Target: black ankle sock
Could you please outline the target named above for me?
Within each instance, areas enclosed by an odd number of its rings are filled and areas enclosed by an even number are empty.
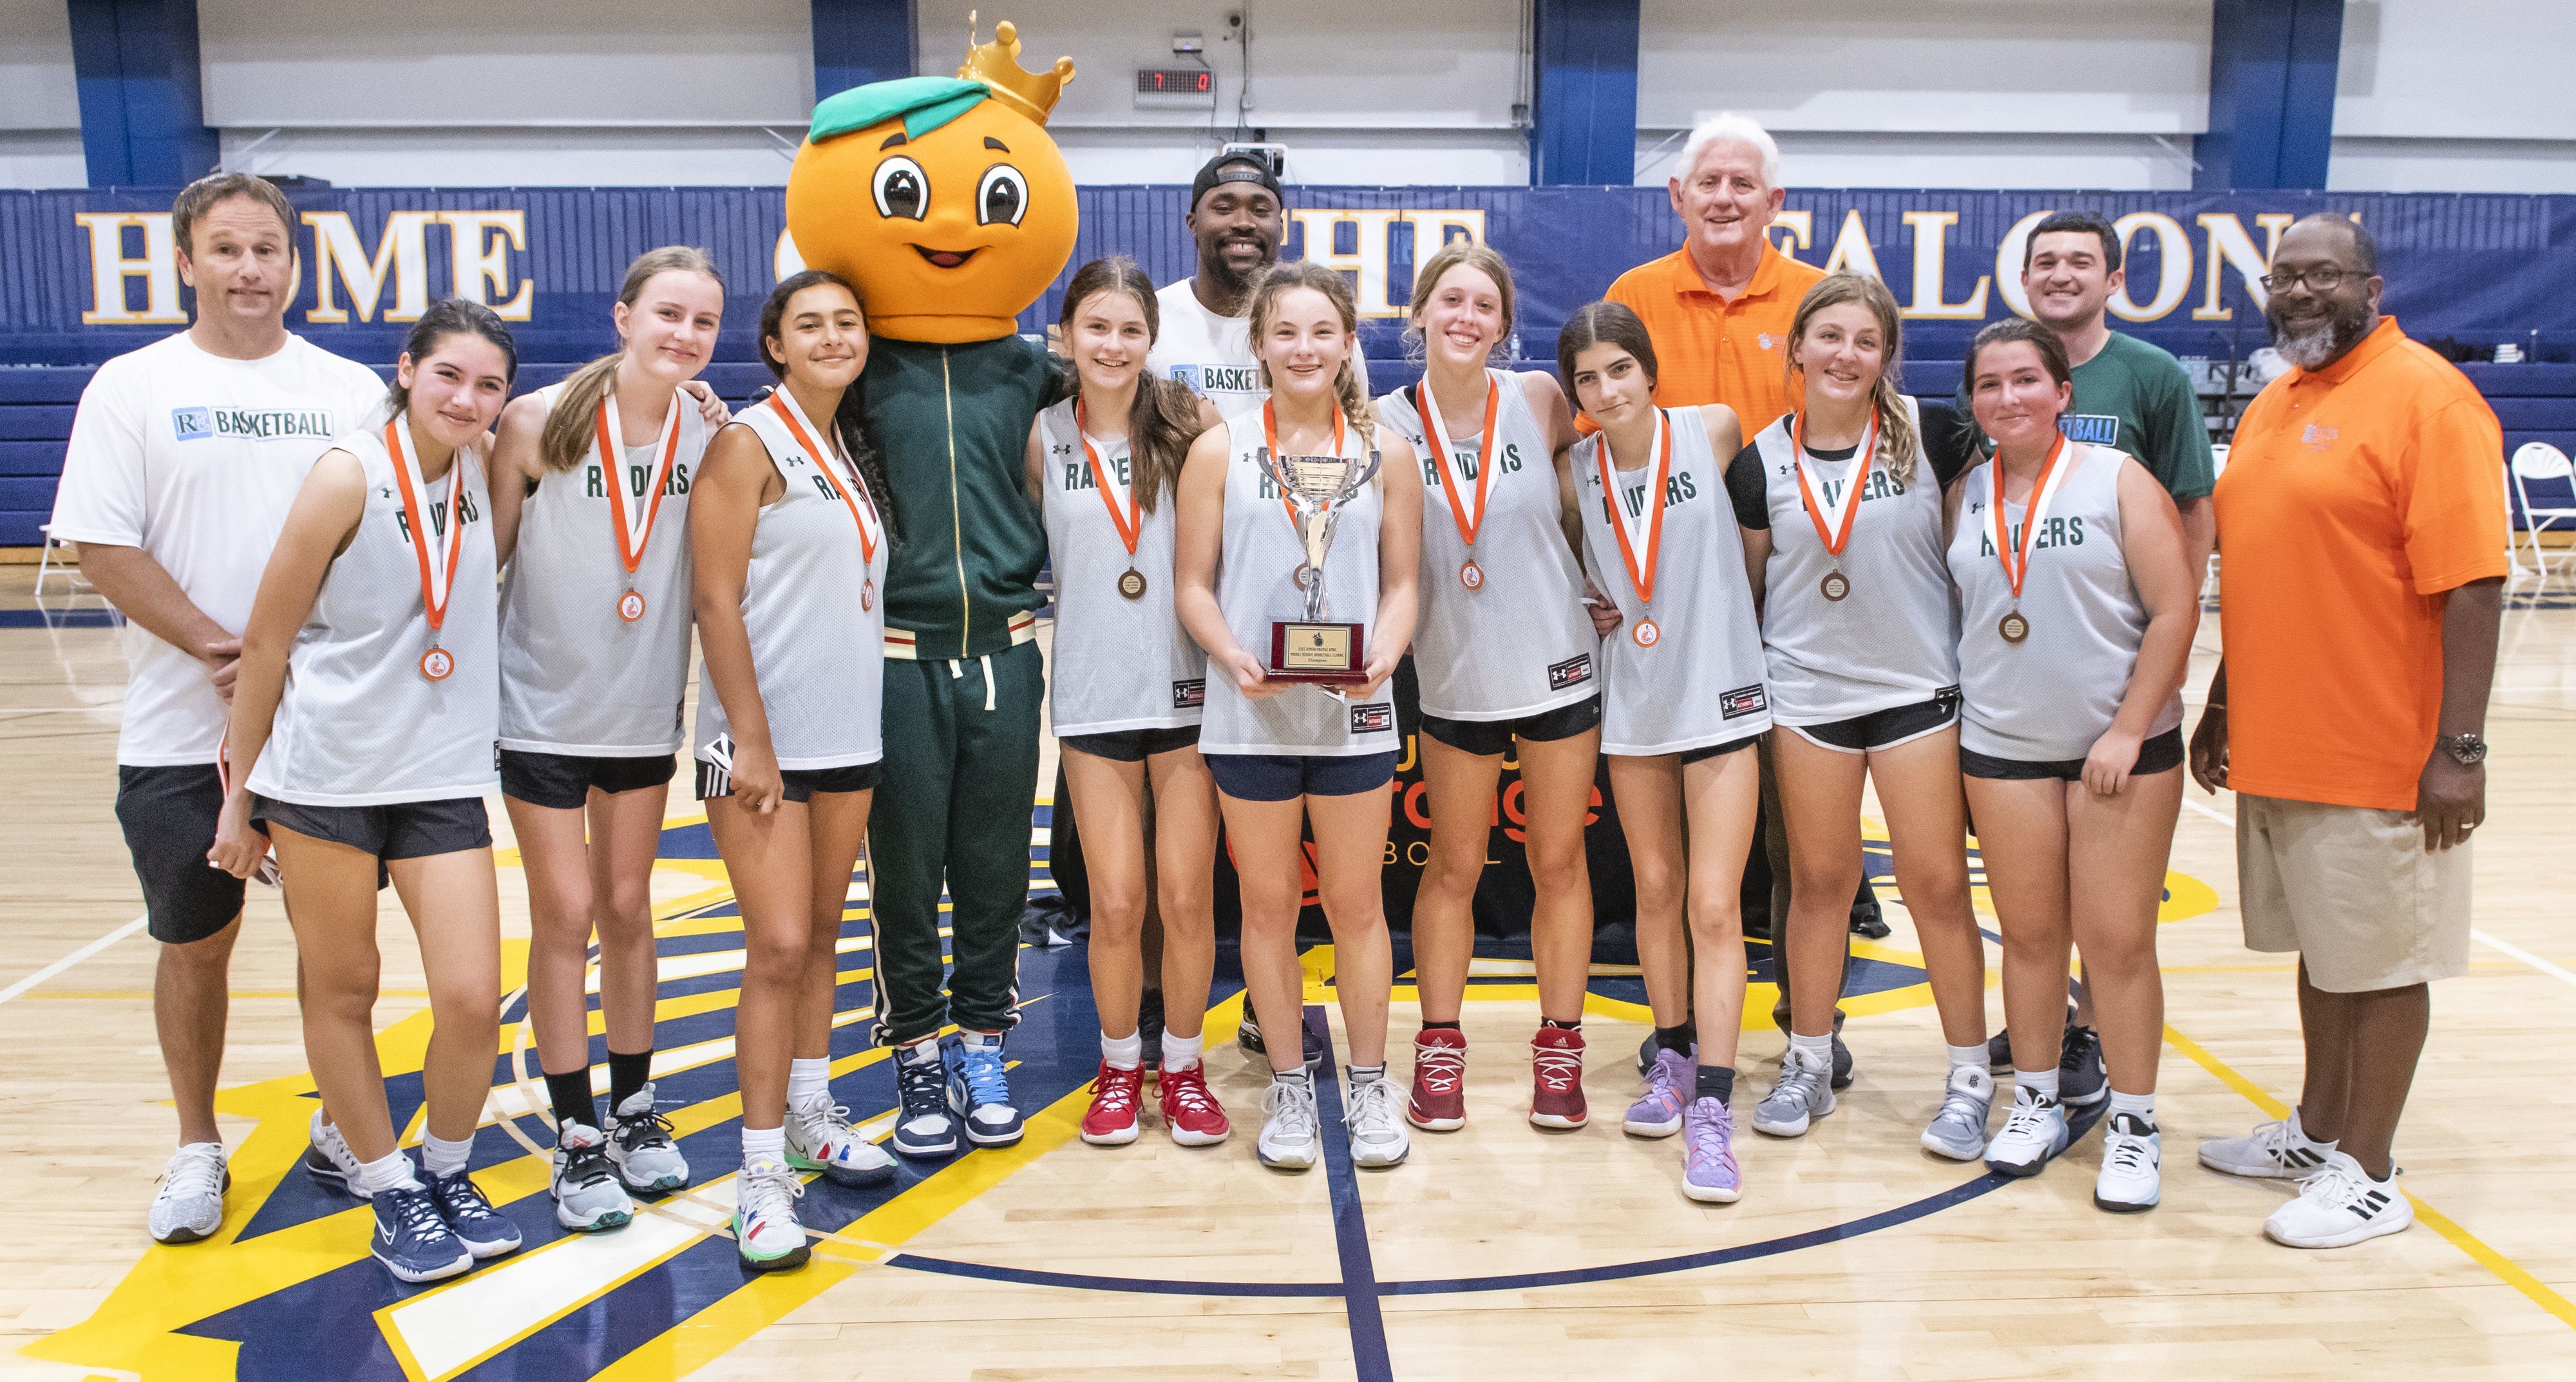
[[[1713,1098],[1723,1103],[1730,1102],[1736,1075],[1734,1068],[1704,1065],[1697,1066],[1695,1095],[1699,1098]]]
[[[1581,1019],[1577,1019],[1566,1021],[1546,1018],[1542,1018],[1542,1028],[1569,1031],[1579,1031],[1581,1027]]]
[[[1420,1029],[1425,1032],[1437,1030],[1456,1031],[1461,1031],[1460,1022],[1455,1020],[1447,1021],[1432,1021],[1426,1020],[1420,1024]]]
[[[591,1087],[589,1066],[585,1065],[570,1073],[545,1075],[549,1098],[558,1129],[573,1122],[596,1127],[599,1121]]]
[[[1694,1023],[1687,1021],[1674,1027],[1659,1027],[1655,1029],[1655,1037],[1658,1045],[1664,1049],[1673,1051],[1686,1057],[1690,1056],[1696,1040]]]
[[[612,1112],[641,1090],[651,1078],[652,1049],[648,1048],[642,1052],[629,1054],[610,1051],[608,1060],[611,1084],[609,1105]]]

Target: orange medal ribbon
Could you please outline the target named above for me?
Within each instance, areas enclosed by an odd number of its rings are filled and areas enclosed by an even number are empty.
[[[442,680],[454,670],[453,657],[439,646],[439,638],[461,556],[463,517],[461,506],[463,473],[462,454],[451,457],[445,513],[445,543],[441,561],[433,563],[430,550],[429,521],[432,515],[422,496],[427,486],[412,450],[406,411],[387,422],[383,436],[399,486],[409,534],[417,559],[427,621],[431,630],[430,647],[421,660],[422,674],[431,681]]]
[[[1859,501],[1871,465],[1875,463],[1875,445],[1878,432],[1878,418],[1874,408],[1860,450],[1854,454],[1861,463],[1850,479],[1831,526],[1816,498],[1816,489],[1822,482],[1819,476],[1811,484],[1809,454],[1803,439],[1807,414],[1801,411],[1793,419],[1792,438],[1801,501],[1830,557],[1838,558],[1848,543],[1855,524]]]
[[[1491,481],[1490,459],[1501,397],[1500,386],[1489,376],[1482,431],[1479,438],[1472,509],[1462,505],[1458,486],[1453,478],[1452,450],[1443,430],[1441,416],[1426,376],[1416,387],[1414,401],[1425,428],[1426,437],[1438,461],[1437,470],[1443,492],[1461,537],[1471,549],[1475,543],[1487,505]]]
[[[1612,529],[1640,602],[1651,605],[1658,561],[1664,509],[1663,499],[1669,478],[1671,461],[1671,425],[1669,413],[1659,409],[1659,428],[1655,436],[1649,467],[1651,483],[1641,520],[1632,523],[1621,504],[1607,436],[1603,435],[1596,450],[1596,461],[1604,491],[1616,519]],[[1641,523],[1644,528],[1642,560],[1631,529]]]
[[[660,460],[640,501],[630,495],[620,465],[622,434],[613,385],[602,396],[595,418],[595,444],[612,503],[612,523],[628,586],[618,605],[621,616],[631,621],[642,617],[645,602],[633,589],[633,580],[644,554],[664,491],[674,470],[681,427],[682,396],[675,390],[663,431]]]
[[[1141,501],[1131,485],[1126,487],[1126,504],[1123,512],[1102,459],[1087,429],[1087,408],[1078,398],[1074,406],[1075,420],[1089,471],[1130,557],[1132,566],[1137,550],[1141,528]]]
[[[863,561],[871,565],[878,545],[881,520],[854,463],[836,449],[827,451],[817,444],[800,408],[783,385],[770,395],[769,404],[784,422],[799,445],[821,465],[828,459],[838,461],[846,473],[837,488],[857,527],[862,541]]]
[[[2018,604],[2029,567],[2031,544],[2035,534],[2043,525],[2046,511],[2064,477],[2058,466],[2067,442],[2061,433],[2054,440],[2033,487],[2031,502],[2027,504],[2018,549],[2011,539],[2005,512],[2005,475],[2000,456],[1994,461],[1990,525],[1999,563],[2003,567],[2014,604]]]
[[[1274,482],[1284,473],[1284,459],[1278,446],[1274,402],[1265,399],[1262,411],[1264,437],[1274,470]],[[1337,402],[1334,407],[1334,455],[1340,458],[1345,442],[1345,418]],[[1288,494],[1287,486],[1283,482],[1281,497],[1283,512],[1291,524],[1293,534],[1296,530],[1296,509]]]

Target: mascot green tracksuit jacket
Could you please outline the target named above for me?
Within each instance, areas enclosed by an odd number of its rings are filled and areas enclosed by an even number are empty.
[[[1018,338],[1016,320],[1067,264],[1078,219],[1071,174],[1042,124],[1073,64],[1034,74],[1019,67],[1013,27],[1001,24],[995,42],[973,48],[958,78],[913,77],[855,88],[819,103],[787,185],[788,230],[805,263],[839,273],[857,286],[872,338],[860,385],[867,433],[887,469],[896,537],[887,584],[882,776],[871,811],[869,853],[878,1039],[898,1047],[897,1152],[932,1156],[955,1148],[938,1082],[955,1091],[970,1142],[1004,1146],[1022,1135],[1003,1074],[1000,1035],[1015,1022],[1017,925],[1026,901],[1044,675],[1033,627],[1045,534],[1021,483],[1025,444],[1037,414],[1061,395],[1060,372],[1042,349]],[[953,970],[944,989],[939,904],[943,883],[951,899]],[[952,1061],[932,1041],[947,1022],[962,1029]]]

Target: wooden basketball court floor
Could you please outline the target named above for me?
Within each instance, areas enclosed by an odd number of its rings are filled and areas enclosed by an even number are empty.
[[[819,1247],[805,1272],[746,1281],[722,1232],[737,1144],[729,1042],[740,927],[684,776],[674,786],[656,895],[663,956],[659,1077],[701,1181],[610,1236],[558,1238],[544,1196],[542,1101],[514,996],[476,1175],[528,1233],[529,1249],[434,1290],[398,1289],[364,1256],[370,1217],[294,1171],[313,1100],[298,1037],[290,939],[276,895],[255,889],[237,955],[222,1113],[235,1176],[222,1232],[187,1248],[151,1245],[142,1216],[173,1133],[150,1017],[154,955],[111,811],[122,658],[95,598],[30,597],[29,567],[0,568],[0,1098],[0,1379],[210,1378],[1329,1379],[2247,1377],[2565,1378],[2576,1375],[2576,1104],[2563,1073],[2576,1032],[2576,950],[2567,869],[2576,816],[2576,604],[2565,579],[2516,587],[2492,715],[2491,823],[2479,838],[2474,971],[2435,990],[2433,1032],[2398,1149],[2421,1221],[2411,1232],[2340,1252],[2298,1253],[2263,1241],[2258,1224],[2286,1191],[2197,1169],[2193,1144],[2281,1114],[2300,1074],[2290,965],[2243,950],[2235,921],[2230,798],[2193,792],[2179,824],[2162,939],[2170,1018],[2160,1111],[2167,1148],[2163,1207],[2143,1216],[2104,1215],[2089,1202],[2100,1142],[2088,1136],[2038,1180],[2008,1184],[1916,1149],[1941,1076],[1939,1039],[1881,844],[1872,858],[1894,927],[1847,1029],[1860,1071],[1839,1112],[1793,1143],[1753,1135],[1745,1111],[1772,1078],[1783,1042],[1766,1028],[1747,1034],[1737,1101],[1746,1198],[1702,1207],[1679,1194],[1679,1147],[1621,1135],[1642,1014],[1633,977],[1600,974],[1589,1016],[1592,1128],[1544,1136],[1524,1123],[1533,992],[1499,960],[1473,992],[1469,1127],[1417,1138],[1411,1163],[1391,1172],[1265,1173],[1250,1153],[1264,1075],[1230,1045],[1239,998],[1210,1012],[1211,1073],[1240,1130],[1226,1147],[1091,1149],[1073,1135],[1097,1049],[1079,948],[1024,950],[1025,1018],[1012,1043],[1029,1138],[861,1194],[816,1183],[801,1204]],[[408,930],[387,893],[380,1046],[396,1113],[416,1111],[425,1000]],[[881,1134],[892,1080],[860,1035],[869,957],[859,928],[846,939],[836,1089]],[[508,852],[502,888],[508,966],[524,957],[525,902]],[[1309,999],[1343,1061],[1326,952],[1316,953]],[[1397,992],[1398,1074],[1415,1013]],[[2218,646],[2204,624],[2193,701]]]

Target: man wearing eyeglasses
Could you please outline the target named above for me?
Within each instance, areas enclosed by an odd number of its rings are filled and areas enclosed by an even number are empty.
[[[2396,1185],[2391,1143],[2429,1027],[2429,981],[2467,972],[2472,834],[2485,818],[2483,720],[2494,666],[2506,559],[2501,427],[2461,372],[2383,318],[2376,244],[2359,222],[2321,213],[2298,221],[2281,237],[2265,282],[2274,344],[2292,367],[2249,404],[2214,499],[2222,551],[2222,659],[2190,751],[2195,781],[2235,790],[2240,908],[2249,949],[2296,954],[2306,1080],[2291,1117],[2200,1148],[2201,1164],[2234,1175],[2301,1179],[2300,1193],[2266,1220],[2265,1234],[2289,1247],[2342,1247],[2406,1228],[2414,1209]]]

